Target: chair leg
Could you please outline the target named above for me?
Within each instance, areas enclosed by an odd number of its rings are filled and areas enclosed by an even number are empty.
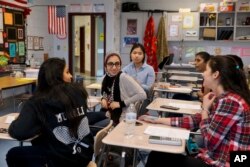
[[[143,164],[144,167],[146,164],[144,158],[141,154],[139,150],[138,152],[138,155],[140,159]]]
[[[103,161],[103,156],[105,152],[107,146],[104,144],[102,147],[102,149],[97,163],[97,167],[101,167],[102,159]]]
[[[104,161],[103,162],[103,167],[106,167],[108,162],[108,158],[110,150],[110,148],[111,147],[107,146],[106,145],[107,149]]]

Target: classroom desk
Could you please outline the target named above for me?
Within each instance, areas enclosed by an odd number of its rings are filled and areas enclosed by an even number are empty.
[[[162,112],[177,113],[182,114],[195,114],[200,112],[201,110],[201,102],[195,101],[191,101],[179,100],[163,98],[156,98],[146,107],[149,110],[159,111],[161,116]],[[174,110],[162,108],[160,106],[163,105],[167,105],[177,107],[181,108],[178,110]]]
[[[102,140],[103,143],[107,145],[118,146],[128,148],[132,148],[136,150],[139,149],[149,150],[156,151],[171,153],[177,154],[181,154],[185,152],[185,139],[182,140],[182,145],[180,146],[165,145],[159,144],[152,144],[148,143],[149,135],[145,134],[144,132],[146,128],[150,125],[151,126],[164,127],[168,127],[165,125],[155,124],[151,124],[144,122],[143,122],[141,126],[136,126],[135,131],[133,136],[129,137],[129,138],[124,135],[125,128],[126,126],[125,122],[122,121]],[[174,128],[176,127],[172,127],[170,128]]]
[[[6,123],[6,120],[8,116],[14,116],[16,117],[20,114],[18,113],[9,113],[11,114],[7,114],[0,117],[0,128],[3,128],[8,129],[10,124],[11,123]],[[8,133],[0,133],[0,139],[15,140],[17,139],[13,139],[12,137],[10,137]]]
[[[168,70],[167,73],[172,74],[188,75],[202,75],[202,73],[196,72],[187,71],[181,70]]]
[[[14,88],[28,85],[36,84],[36,80],[38,79],[34,78],[19,78],[7,76],[3,76],[5,77],[0,77],[0,89],[2,89],[2,90]]]
[[[2,92],[3,90],[12,89],[12,94],[13,100],[14,112],[15,110],[15,99],[14,101],[15,92],[14,90],[15,88],[29,85],[35,85],[37,80],[36,78],[19,78],[7,76],[3,76],[5,77],[0,77],[0,91],[1,89],[0,94],[1,92],[0,99],[1,97],[0,102],[0,103],[4,103],[3,102]]]
[[[169,80],[181,81],[190,82],[197,82],[198,81],[198,77],[190,76],[183,76],[173,75],[169,77]]]
[[[101,90],[101,86],[103,86],[99,83],[93,83],[91,84],[86,86],[87,89],[91,89],[94,90],[94,95],[96,96],[97,95],[97,91],[100,90]]]
[[[153,88],[154,91],[162,92],[171,93],[180,93],[187,94],[191,94],[192,90],[193,91],[192,87],[193,88],[192,86],[186,86],[172,87],[171,88],[170,83],[164,82],[158,82],[156,87]],[[160,87],[165,87],[164,86],[168,88],[162,88]]]

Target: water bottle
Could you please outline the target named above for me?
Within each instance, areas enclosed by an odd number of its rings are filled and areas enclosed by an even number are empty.
[[[133,136],[135,128],[135,124],[137,115],[136,111],[135,106],[132,102],[129,106],[129,107],[125,115],[125,120],[126,124],[125,131],[125,135],[129,137],[132,136]]]

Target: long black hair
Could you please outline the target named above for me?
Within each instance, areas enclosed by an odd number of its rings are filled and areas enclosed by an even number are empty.
[[[203,51],[201,52],[199,52],[195,54],[195,58],[197,56],[201,57],[204,61],[206,64],[212,56],[208,53]]]
[[[60,104],[55,106],[61,106],[62,109],[65,110],[65,115],[69,123],[69,127],[71,135],[77,136],[77,129],[81,119],[77,116],[77,112],[71,112],[75,110],[79,107],[79,100],[82,100],[83,108],[86,114],[87,108],[87,99],[88,95],[86,90],[81,86],[77,84],[73,83],[68,83],[63,80],[63,73],[66,66],[66,63],[64,59],[56,58],[50,58],[44,62],[41,66],[39,71],[38,78],[37,89],[34,94],[34,98],[38,103],[39,110],[41,114],[41,121],[46,124],[46,118],[42,116],[44,115],[43,111],[47,109],[42,108],[44,101],[51,106],[58,104]],[[76,93],[77,91],[81,99],[76,99]],[[59,110],[58,108],[55,109]]]
[[[244,72],[239,66],[239,65],[235,59],[231,57],[227,56],[215,56],[211,57],[208,63],[213,73],[214,72],[218,71],[220,74],[220,82],[222,85],[225,91],[230,91],[238,94],[239,95],[250,105],[250,93],[247,82],[246,77]]]

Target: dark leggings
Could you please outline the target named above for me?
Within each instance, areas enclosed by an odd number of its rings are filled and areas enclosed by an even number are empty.
[[[175,167],[208,167],[210,166],[203,161],[201,159],[189,156],[187,156],[180,154],[176,154],[157,152],[153,151],[149,153],[148,159],[146,165],[146,167],[166,166],[171,166],[171,164]]]
[[[21,146],[23,147],[18,146],[20,147],[15,147],[10,149],[7,154],[6,156],[6,160],[8,165],[8,167],[66,167],[87,166],[91,158],[86,160],[82,159],[76,160],[73,165],[73,163],[63,159],[59,159],[51,155],[48,155],[47,150],[45,147],[41,146]]]
[[[39,167],[52,166],[50,165],[49,164],[49,160],[45,157],[47,157],[45,150],[41,147],[31,146],[24,146],[22,147],[15,147],[9,150],[6,156],[6,160],[8,165],[8,167]]]

